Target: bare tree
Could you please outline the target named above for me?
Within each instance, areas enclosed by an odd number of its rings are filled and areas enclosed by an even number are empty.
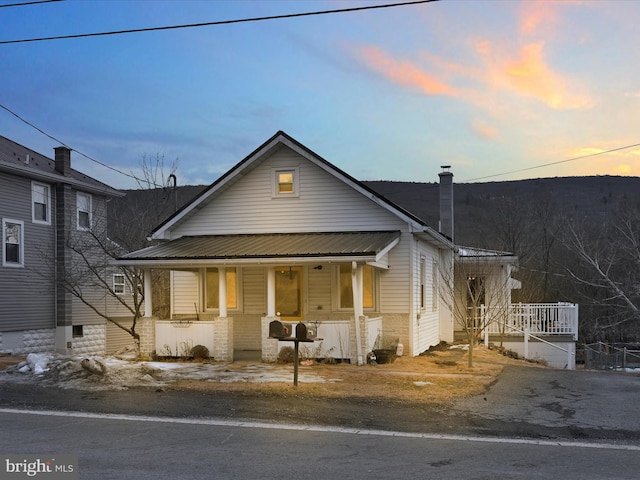
[[[622,340],[638,340],[640,317],[640,203],[626,200],[622,202],[617,210],[610,219],[597,226],[587,222],[567,221],[560,239],[566,248],[567,256],[573,255],[574,262],[565,261],[565,271],[577,283],[584,302],[588,303],[593,312],[591,324],[583,327],[591,329],[591,335],[602,336]]]
[[[453,278],[446,278],[446,272],[440,272],[444,276],[440,292],[443,298],[451,308],[458,331],[464,332],[465,339],[469,346],[468,367],[473,369],[473,355],[475,345],[490,324],[504,325],[508,317],[510,301],[510,262],[515,261],[514,257],[504,253],[460,247],[458,251],[453,272]]]
[[[53,247],[48,251],[43,251],[45,259],[57,273],[57,283],[76,300],[79,310],[96,315],[113,324],[130,335],[139,351],[139,335],[136,329],[139,319],[143,316],[145,281],[143,273],[140,269],[128,266],[114,266],[111,261],[130,251],[148,246],[147,235],[164,218],[176,210],[173,195],[168,195],[165,187],[150,189],[154,198],[148,197],[143,202],[136,198],[131,202],[116,198],[109,202],[102,200],[93,202],[90,224],[83,228],[76,228],[71,219],[75,218],[71,211],[68,216],[67,236],[64,241],[66,259],[62,267],[56,260]],[[141,162],[142,179],[137,180],[140,187],[156,185],[165,171],[163,156],[158,155],[152,160],[145,156]],[[167,288],[165,275],[157,273],[151,275],[153,291],[160,292]],[[169,174],[175,187],[177,161],[171,165]],[[107,205],[115,210],[107,221]]]

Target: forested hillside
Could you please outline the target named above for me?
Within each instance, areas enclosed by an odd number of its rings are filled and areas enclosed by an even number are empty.
[[[640,341],[640,177],[599,176],[536,179],[502,182],[454,184],[455,244],[513,252],[520,258],[520,270],[515,274],[522,282],[522,289],[513,292],[513,300],[525,302],[552,302],[565,301],[580,304],[581,341]],[[125,247],[138,248],[152,229],[204,190],[205,186],[185,186],[172,189],[130,190],[124,198],[113,199],[110,205],[109,226],[112,238]],[[417,216],[438,230],[439,183],[365,181],[367,186],[392,202]],[[140,231],[134,244],[132,229]]]

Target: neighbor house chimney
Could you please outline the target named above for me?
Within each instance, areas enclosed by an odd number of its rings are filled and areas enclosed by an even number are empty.
[[[54,148],[55,154],[55,170],[63,175],[70,175],[71,171],[71,150],[67,147],[62,146]]]
[[[453,173],[447,170],[451,167],[448,164],[440,167],[444,170],[439,175],[440,180],[439,193],[440,215],[439,228],[440,232],[450,238],[453,243],[454,237],[454,221],[453,198]]]

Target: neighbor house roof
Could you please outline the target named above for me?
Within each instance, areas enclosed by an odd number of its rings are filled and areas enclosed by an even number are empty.
[[[125,194],[95,179],[72,168],[67,176],[55,170],[55,161],[43,155],[0,135],[0,170],[9,173],[49,183],[65,183],[84,191],[110,196],[123,196]]]
[[[382,262],[386,254],[398,243],[400,231],[370,231],[368,232],[336,232],[252,234],[187,236],[171,241],[123,255],[119,260],[128,265],[136,264],[145,265],[187,265],[195,261],[209,261],[213,264],[236,263],[276,263],[283,260],[312,261],[364,261],[386,267]]]

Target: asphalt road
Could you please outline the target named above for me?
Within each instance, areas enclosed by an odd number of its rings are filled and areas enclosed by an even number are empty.
[[[2,454],[51,453],[77,455],[77,474],[80,479],[123,480],[145,478],[178,480],[211,479],[323,479],[398,478],[449,479],[635,479],[640,468],[640,449],[607,443],[595,444],[438,435],[323,427],[315,428],[287,425],[221,420],[91,414],[64,414],[42,411],[35,414],[0,409],[0,430],[5,433],[0,440]]]
[[[194,392],[150,389],[92,392],[39,387],[33,384],[0,382],[0,454],[56,452],[79,455],[81,478],[117,479],[142,478],[360,478],[371,475],[377,478],[463,478],[468,479],[519,478],[638,478],[640,474],[640,375],[560,370],[508,366],[486,393],[437,409],[424,406],[355,401],[348,399],[322,400],[297,397],[265,397],[249,394],[204,394]]]

